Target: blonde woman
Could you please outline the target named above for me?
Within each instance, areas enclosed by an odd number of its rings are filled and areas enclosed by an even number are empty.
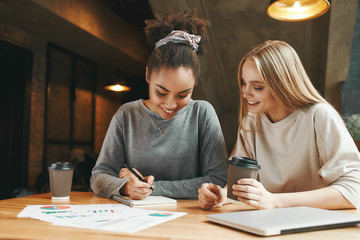
[[[279,41],[268,41],[249,52],[240,62],[238,73],[238,81],[240,88],[240,102],[238,138],[231,156],[243,156],[256,159],[261,166],[258,179],[239,179],[237,183],[230,187],[239,201],[260,209],[300,206],[305,206],[329,209],[358,208],[360,203],[360,155],[340,116],[332,106],[326,102],[315,89],[307,75],[303,66],[295,50],[285,42]],[[226,201],[226,189],[210,183],[206,183],[198,190],[200,207],[208,209],[214,206],[220,206]]]

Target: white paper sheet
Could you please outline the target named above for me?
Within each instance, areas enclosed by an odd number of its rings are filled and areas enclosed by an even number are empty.
[[[157,225],[164,222],[169,221],[187,214],[183,212],[173,212],[152,210],[136,208],[132,208],[122,204],[94,204],[92,205],[30,205],[24,208],[18,215],[19,218],[28,217],[44,221],[50,222],[55,225],[82,228],[105,230],[119,232],[134,233],[149,227]]]

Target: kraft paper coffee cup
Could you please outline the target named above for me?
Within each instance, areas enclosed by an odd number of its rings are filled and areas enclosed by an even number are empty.
[[[72,185],[72,182],[74,167],[71,162],[58,162],[51,164],[48,169],[49,169],[49,174],[50,188],[52,199],[69,199]]]
[[[237,196],[233,195],[232,192],[232,186],[237,183],[238,180],[244,178],[252,178],[256,179],[258,175],[258,173],[261,167],[258,164],[256,160],[245,157],[241,157],[235,156],[230,160],[228,162],[228,181],[227,196],[230,201],[232,200],[236,200],[237,202]]]

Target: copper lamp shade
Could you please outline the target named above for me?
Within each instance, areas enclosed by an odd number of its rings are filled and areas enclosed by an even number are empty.
[[[329,1],[325,0],[271,0],[269,5],[267,9],[267,14],[271,17],[277,20],[284,21],[294,22],[295,21],[302,21],[312,19],[320,16],[327,12],[330,7]]]

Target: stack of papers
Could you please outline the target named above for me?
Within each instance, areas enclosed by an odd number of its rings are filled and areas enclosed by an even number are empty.
[[[119,232],[132,233],[166,222],[187,214],[183,212],[169,212],[132,208],[128,206],[120,204],[96,204],[92,205],[30,205],[24,208],[24,210],[18,214],[19,219],[27,217],[44,221],[50,222],[55,225],[103,230]]]

